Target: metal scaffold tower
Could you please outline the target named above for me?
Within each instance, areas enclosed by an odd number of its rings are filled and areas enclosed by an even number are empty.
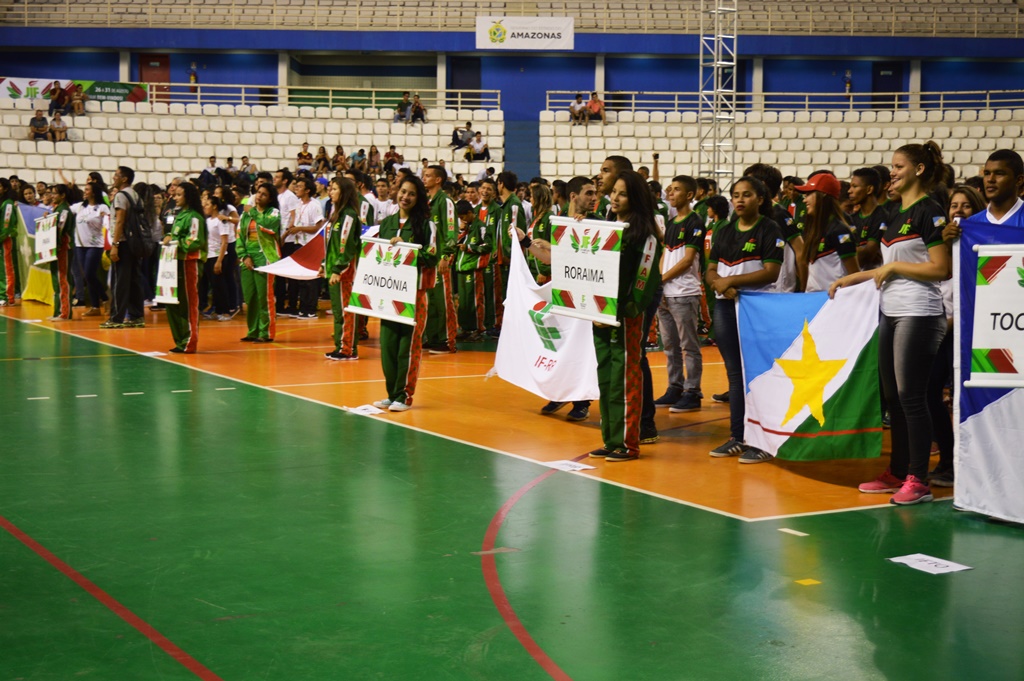
[[[700,42],[698,116],[698,134],[699,144],[697,168],[697,176],[715,179],[724,193],[726,185],[736,177],[736,84],[738,0],[702,0],[700,14]]]

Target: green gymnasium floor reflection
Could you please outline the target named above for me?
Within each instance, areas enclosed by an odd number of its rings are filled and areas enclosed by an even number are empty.
[[[516,492],[548,470],[541,466],[6,319],[2,322],[0,514],[177,645],[219,679],[541,680],[550,678],[513,635],[489,596],[478,553],[491,518]],[[1014,679],[1024,668],[1024,610],[1019,567],[1024,561],[1022,529],[952,512],[948,503],[747,523],[581,477],[556,472],[520,498],[497,536],[496,567],[510,604],[538,646],[575,681],[785,679]],[[0,679],[64,680],[78,678],[129,680],[204,678],[179,663],[7,532],[0,533]],[[917,551],[972,565],[975,570],[936,578],[884,559]]]

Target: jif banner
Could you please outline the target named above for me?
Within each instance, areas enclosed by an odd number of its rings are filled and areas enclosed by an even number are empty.
[[[501,16],[491,17],[477,16],[476,21],[476,50],[574,50],[574,17],[545,17]]]
[[[402,242],[392,245],[389,240],[364,236],[351,297],[344,311],[414,325],[417,284],[417,262],[420,245]]]

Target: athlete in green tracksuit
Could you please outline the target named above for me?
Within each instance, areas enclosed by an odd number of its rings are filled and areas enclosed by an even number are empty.
[[[381,319],[380,346],[382,366],[388,395],[385,399],[375,402],[375,406],[395,412],[405,411],[411,407],[418,375],[423,335],[427,317],[427,292],[435,285],[438,254],[437,228],[430,219],[430,205],[423,183],[412,175],[403,180],[397,195],[399,211],[383,220],[380,227],[379,238],[388,239],[393,243],[403,242],[421,245],[417,258],[418,273],[414,326],[386,319]]]
[[[166,305],[167,319],[175,345],[170,351],[176,353],[195,353],[198,345],[199,307],[198,287],[200,270],[207,257],[207,229],[198,190],[193,183],[182,183],[176,190],[175,200],[179,208],[170,232],[164,237],[163,244],[176,243],[178,272],[177,287],[177,304]]]
[[[438,230],[439,257],[437,283],[428,293],[428,317],[424,337],[424,345],[432,353],[456,353],[456,340],[458,325],[452,280],[452,268],[458,237],[458,226],[454,203],[443,190],[443,185],[447,178],[447,171],[441,166],[434,165],[423,170],[423,182],[430,199],[431,217]]]
[[[56,206],[54,210],[57,235],[57,259],[49,263],[54,292],[53,315],[50,320],[55,321],[73,319],[71,300],[71,288],[69,280],[69,272],[71,253],[71,247],[75,226],[75,220],[67,201],[67,185],[60,184],[53,189],[56,194]]]
[[[346,323],[346,316],[343,310],[351,295],[359,257],[362,225],[358,216],[359,198],[356,186],[348,178],[336,177],[329,183],[328,192],[334,211],[327,221],[324,271],[328,278],[328,288],[332,310],[334,350],[324,354],[330,360],[358,360],[357,344],[358,340],[354,323]]]
[[[498,225],[495,246],[495,253],[497,257],[497,265],[495,271],[495,293],[496,327],[500,330],[503,317],[503,304],[507,294],[508,278],[511,260],[511,245],[517,241],[517,228],[525,233],[527,227],[525,211],[519,198],[514,192],[518,181],[516,174],[510,171],[504,171],[498,175],[498,190],[502,203],[501,217]]]
[[[0,197],[0,249],[0,300],[0,306],[14,305],[16,301],[16,269],[15,260],[18,219],[16,203],[8,194],[12,195],[9,181],[1,178],[0,189],[3,193]]]
[[[551,239],[551,225],[550,221],[552,214],[549,210],[542,215],[534,215],[534,218],[527,233],[532,239],[539,239],[550,243]],[[543,284],[551,279],[551,265],[540,260],[532,254],[527,253],[527,261],[531,272],[538,283]]]
[[[491,255],[483,270],[483,275],[485,290],[484,306],[485,314],[485,330],[496,335],[496,317],[495,270],[497,266],[494,251],[496,247],[498,226],[501,214],[501,205],[497,200],[496,182],[490,179],[481,181],[480,191],[481,201],[479,215],[479,220],[484,223],[492,249]]]
[[[611,209],[620,221],[628,223],[622,234],[619,268],[619,285],[616,317],[621,326],[594,324],[594,340],[598,366],[598,377],[603,447],[589,453],[590,458],[603,458],[608,462],[633,460],[639,457],[640,425],[643,385],[641,362],[643,355],[644,314],[657,290],[660,277],[659,266],[662,247],[656,222],[652,197],[643,177],[633,171],[622,171],[611,193]]]
[[[467,341],[474,342],[480,340],[480,335],[485,329],[485,311],[486,313],[484,270],[490,265],[493,243],[485,223],[476,218],[472,207],[467,201],[460,201],[456,208],[462,227],[455,264],[459,296],[458,319]]]
[[[276,332],[276,313],[274,295],[274,276],[263,272],[259,272],[254,269],[281,259],[280,242],[281,218],[277,203],[277,193],[270,184],[260,186],[249,206],[240,219],[237,228],[236,251],[240,266],[240,275],[243,297],[246,307],[247,335],[240,340],[247,342],[272,342]]]

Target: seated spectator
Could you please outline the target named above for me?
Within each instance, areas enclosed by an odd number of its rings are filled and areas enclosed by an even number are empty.
[[[422,123],[426,123],[426,106],[421,102],[419,94],[413,96],[413,101],[411,107],[411,114],[410,123],[414,123],[418,121]]]
[[[494,179],[495,171],[494,167],[488,167],[479,172],[475,179],[476,182],[479,182],[485,179]]]
[[[225,166],[223,169],[230,177],[233,180],[240,170],[236,167],[233,162],[233,157],[227,157]]]
[[[482,133],[477,132],[474,138],[469,144],[470,149],[466,152],[465,157],[467,161],[490,160],[490,154],[488,146],[482,137]]]
[[[67,123],[62,119],[62,115],[60,111],[56,111],[52,121],[50,124],[50,139],[55,142],[66,141],[67,139]]]
[[[421,178],[425,170],[429,167],[429,163],[427,158],[421,158],[421,168],[417,169],[416,175]]]
[[[389,150],[384,157],[384,165],[383,167],[385,172],[391,172],[395,165],[400,166],[404,164],[404,156],[396,151],[396,145],[390,145]]]
[[[583,100],[583,94],[577,94],[575,100],[569,107],[572,121],[572,125],[582,124],[585,123],[586,117],[587,105]]]
[[[457,150],[468,145],[474,134],[471,125],[468,121],[463,128],[456,128],[452,134],[452,141],[449,146]]]
[[[603,101],[599,99],[597,92],[592,92],[590,100],[587,103],[587,118],[589,121],[600,119],[602,124],[606,124],[605,105]]]
[[[47,140],[49,137],[49,124],[47,119],[43,114],[42,110],[37,110],[35,117],[30,120],[30,134],[29,139],[38,140]]]
[[[61,86],[59,81],[54,81],[49,92],[50,99],[48,115],[53,116],[55,111],[59,111],[66,116],[70,111],[70,98],[68,93]]]
[[[380,153],[378,149],[375,145],[371,145],[367,158],[366,168],[365,172],[376,178],[382,171],[382,161]]]
[[[216,161],[216,157],[212,156],[208,160],[208,166],[199,172],[199,176],[196,181],[201,189],[209,188],[217,185],[220,181],[218,171],[221,170]]]
[[[326,149],[324,146],[320,146],[313,162],[314,170],[315,173],[327,173],[330,169],[330,161],[327,155]]]
[[[335,172],[340,174],[347,170],[348,166],[348,160],[341,145],[337,145],[335,154],[332,158],[331,162]]]
[[[297,171],[311,171],[313,166],[313,157],[312,153],[308,151],[308,143],[303,143],[301,151],[297,154]]]
[[[361,172],[365,172],[367,165],[367,157],[364,149],[359,149],[358,151],[349,156],[349,168]]]
[[[254,179],[258,169],[254,163],[251,163],[247,156],[243,156],[236,176],[247,180],[246,185]]]
[[[395,107],[395,115],[393,121],[396,123],[402,121],[409,123],[411,122],[412,112],[412,103],[410,99],[410,93],[406,90],[403,94],[402,99]]]
[[[68,89],[70,94],[71,113],[76,116],[85,115],[85,102],[88,98],[84,91],[82,86],[78,85],[78,86],[72,84]]]

